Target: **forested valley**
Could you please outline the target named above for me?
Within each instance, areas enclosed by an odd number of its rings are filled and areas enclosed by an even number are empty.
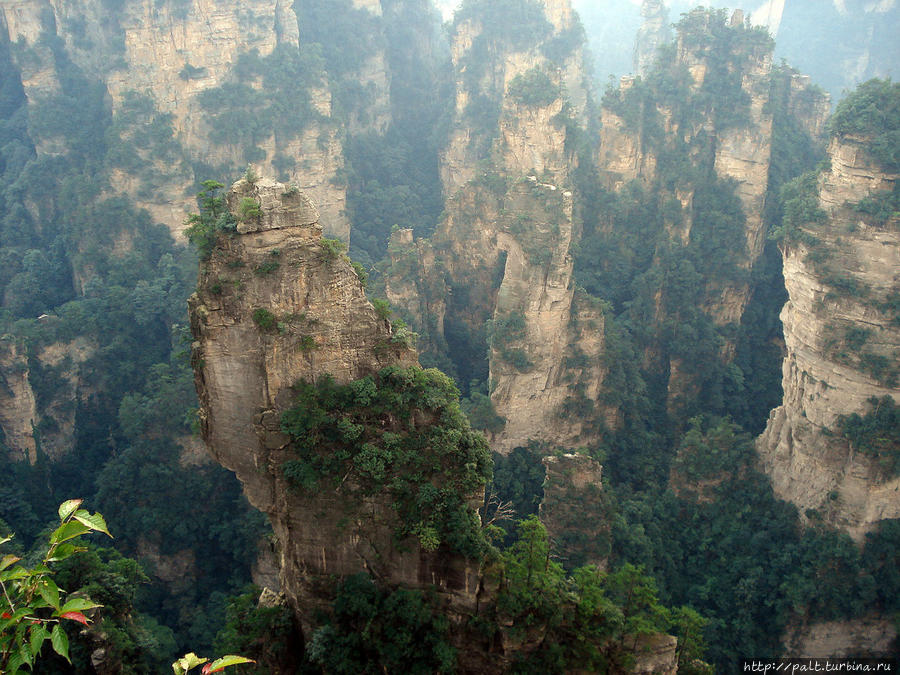
[[[23,622],[18,614],[0,618],[0,635],[18,636],[31,661],[0,642],[0,672],[159,673],[184,653],[252,657],[243,673],[510,672],[736,672],[740,659],[808,655],[823,639],[836,656],[897,656],[900,588],[900,86],[887,77],[865,81],[836,100],[775,53],[774,38],[739,12],[699,8],[673,18],[670,35],[648,46],[654,57],[619,80],[594,71],[584,28],[568,0],[464,0],[447,23],[430,0],[257,0],[244,2],[0,0],[0,530],[4,591],[16,584],[15,565],[37,566],[70,498],[103,515],[113,537],[85,535],[83,550],[53,564],[57,588],[103,606],[86,610],[89,625],[63,620],[69,657]]]

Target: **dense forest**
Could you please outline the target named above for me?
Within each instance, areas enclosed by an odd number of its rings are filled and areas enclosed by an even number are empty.
[[[724,10],[686,13],[674,27],[682,42],[664,45],[652,70],[626,88],[588,86],[582,119],[567,105],[552,120],[565,130],[577,236],[570,255],[576,296],[603,319],[604,347],[600,357],[568,352],[567,368],[604,370],[603,391],[595,401],[574,381],[559,424],[582,423],[599,441],[576,449],[603,464],[603,482],[591,507],[603,527],[556,536],[538,518],[545,492],[543,458],[575,451],[535,438],[508,453],[490,455],[487,437],[504,429],[492,402],[492,358],[527,373],[526,319],[515,312],[483,321],[465,286],[479,279],[449,279],[443,333],[383,299],[393,276],[418,274],[415,260],[405,268],[394,238],[403,229],[439,247],[451,204],[442,187],[441,156],[461,124],[479,161],[473,194],[503,196],[520,176],[508,176],[498,162],[503,115],[550,107],[566,93],[555,77],[586,41],[581,24],[556,34],[538,0],[466,0],[448,25],[427,1],[383,0],[376,14],[349,0],[298,0],[291,10],[301,28],[301,46],[242,52],[224,79],[197,96],[204,124],[213,130],[209,162],[188,147],[175,115],[161,111],[149,93],[131,91],[114,106],[105,76],[74,56],[89,37],[43,32],[35,45],[0,38],[0,368],[8,407],[0,456],[0,535],[16,532],[2,550],[37,565],[61,502],[77,497],[104,516],[114,539],[86,536],[85,550],[55,564],[55,584],[101,604],[89,628],[66,626],[72,666],[46,644],[32,672],[156,673],[183,653],[241,653],[259,662],[237,672],[455,672],[460,657],[449,620],[429,592],[384,586],[366,574],[333,581],[332,604],[313,633],[301,636],[295,615],[284,604],[258,602],[261,561],[271,558],[273,536],[265,517],[248,504],[234,475],[208,459],[200,441],[186,304],[215,240],[235,230],[222,185],[255,173],[247,164],[268,161],[287,182],[305,158],[266,154],[270,138],[280,148],[314,130],[322,148],[332,132],[340,141],[342,165],[332,181],[345,187],[350,246],[327,238],[333,257],[349,254],[381,317],[422,347],[421,364],[446,370],[385,370],[343,386],[327,380],[297,384],[295,405],[280,422],[298,456],[282,469],[297,492],[313,491],[352,464],[365,476],[364,496],[389,488],[396,497],[404,528],[428,552],[442,545],[493,570],[500,580],[492,612],[468,628],[489,646],[509,625],[523,644],[540,631],[540,644],[509,664],[510,672],[628,672],[636,635],[675,634],[679,673],[732,672],[740,657],[778,657],[790,628],[866,616],[900,618],[900,519],[884,519],[858,542],[823,518],[777,498],[753,445],[781,401],[784,336],[779,314],[787,299],[781,261],[785,247],[804,245],[817,255],[806,229],[824,217],[815,199],[829,141],[847,136],[865,139],[865,151],[890,173],[900,164],[900,84],[872,79],[839,101],[823,135],[798,122],[789,64],[773,67],[764,84],[772,139],[758,260],[746,264],[746,213],[738,182],[718,174],[714,157],[722,139],[749,127],[756,112],[741,78],[775,43],[762,29],[728,25]],[[831,433],[879,462],[888,477],[900,473],[897,363],[872,351],[861,367],[892,392],[841,418]],[[597,166],[601,108],[614,114],[656,160],[652,177],[613,185]],[[186,242],[136,204],[170,183],[174,174],[196,201]],[[867,224],[896,232],[899,188],[853,205]],[[496,60],[538,44],[549,67],[534,67],[497,89]],[[749,299],[737,322],[720,322],[709,308],[732,289],[744,289]],[[37,97],[26,95],[25,81],[38,65],[53,70],[58,85]],[[473,23],[482,26],[461,63],[450,60],[453,32]],[[466,474],[440,474],[442,458],[427,466],[421,444],[445,459],[464,446]],[[704,53],[707,76],[697,88],[677,49]],[[33,390],[33,418],[13,423],[22,381]],[[479,523],[470,517],[460,496],[487,488]],[[386,93],[361,78],[375,61],[391,74]],[[549,244],[535,239],[524,257],[550,270]],[[413,422],[422,414],[441,418],[441,426],[423,441]],[[442,477],[426,502],[414,496],[428,470]],[[866,334],[846,332],[840,347],[865,355]],[[185,63],[182,82],[202,81],[204,63]],[[451,113],[460,87],[471,94],[463,115]],[[331,115],[324,115],[314,101],[322,89],[330,91]],[[381,416],[392,409],[405,423],[385,432]],[[11,437],[24,423],[33,442],[23,450]],[[103,2],[114,22],[129,2]],[[877,309],[897,317],[897,292]],[[259,328],[277,332],[276,318],[259,315]],[[588,552],[600,551],[606,567],[587,566]],[[123,187],[121,173],[140,177],[136,191]],[[687,385],[674,392],[674,369]],[[864,292],[843,282],[847,298]],[[689,238],[671,235],[686,225]]]

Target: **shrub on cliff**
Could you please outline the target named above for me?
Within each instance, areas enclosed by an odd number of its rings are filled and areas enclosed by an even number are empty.
[[[184,231],[185,236],[197,249],[202,260],[209,259],[219,233],[223,231],[233,231],[235,227],[234,219],[227,206],[225,197],[220,193],[224,185],[215,181],[207,180],[202,183],[204,189],[198,193],[198,200],[200,207],[200,213],[190,215],[186,223],[187,227]]]
[[[872,79],[859,85],[857,89],[839,103],[828,125],[830,132],[835,136],[855,135],[865,137],[868,141],[868,151],[888,171],[900,171],[900,83],[893,83],[889,80]]]
[[[327,375],[314,384],[301,381],[294,386],[297,395],[295,405],[282,416],[282,429],[291,436],[296,457],[283,465],[284,474],[296,489],[312,493],[327,483],[345,494],[367,496],[382,493],[389,495],[399,520],[395,534],[401,540],[414,535],[426,551],[442,546],[471,558],[478,557],[486,547],[476,513],[467,505],[467,500],[482,491],[491,473],[492,465],[488,445],[481,434],[471,429],[458,404],[459,393],[451,379],[436,369],[391,366],[373,375],[339,386]]]
[[[513,78],[508,85],[507,94],[518,103],[525,106],[542,107],[550,105],[560,96],[560,90],[545,72],[538,68],[533,68],[528,71]]]
[[[851,449],[875,458],[888,474],[894,476],[900,474],[900,408],[889,395],[880,399],[873,397],[867,400],[871,409],[863,416],[857,413],[840,416],[838,420],[838,432],[851,444]]]
[[[317,629],[307,644],[307,657],[326,672],[352,674],[381,672],[422,674],[455,672],[456,652],[449,642],[450,621],[433,597],[419,590],[378,588],[365,574],[357,574],[344,580],[337,592],[329,622]]]

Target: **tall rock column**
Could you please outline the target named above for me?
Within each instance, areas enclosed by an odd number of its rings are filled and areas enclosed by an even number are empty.
[[[306,631],[313,625],[316,608],[327,606],[336,579],[364,571],[386,585],[419,588],[435,586],[453,603],[472,605],[478,585],[478,563],[441,548],[422,548],[414,537],[397,540],[397,511],[386,490],[360,496],[347,487],[356,480],[349,474],[337,486],[324,479],[315,491],[300,489],[285,476],[284,464],[296,458],[290,436],[282,430],[282,414],[295,403],[295,382],[316,383],[326,374],[339,386],[377,373],[388,366],[417,366],[416,352],[367,301],[359,277],[333,242],[323,241],[316,208],[301,191],[268,179],[236,182],[228,196],[228,205],[239,221],[236,233],[222,236],[202,267],[198,289],[190,302],[194,346],[193,355],[203,437],[215,458],[237,474],[251,503],[268,515],[278,540],[281,585]],[[425,418],[416,422],[422,435],[432,422]]]
[[[882,198],[896,192],[898,175],[884,170],[867,151],[869,139],[847,136],[833,140],[828,151],[832,168],[820,176],[816,185],[822,222],[802,226],[803,235],[783,244],[784,275],[789,299],[782,312],[787,353],[783,366],[784,404],[772,411],[767,427],[757,445],[766,472],[770,476],[777,495],[796,504],[806,515],[845,529],[858,541],[881,519],[900,517],[900,478],[886,473],[875,458],[858,451],[839,432],[839,416],[870,413],[869,399],[887,396],[900,403],[897,374],[900,369],[900,326],[890,300],[900,292],[900,240],[897,214],[880,224],[854,207],[862,200]]]

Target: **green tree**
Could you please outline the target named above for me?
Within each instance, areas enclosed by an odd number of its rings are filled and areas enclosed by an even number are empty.
[[[204,189],[198,193],[198,200],[200,208],[200,214],[192,214],[188,217],[187,226],[184,233],[191,243],[197,248],[202,260],[208,259],[211,254],[218,236],[220,232],[235,230],[234,218],[228,209],[225,198],[222,194],[223,184],[211,180],[207,180],[202,183]]]

